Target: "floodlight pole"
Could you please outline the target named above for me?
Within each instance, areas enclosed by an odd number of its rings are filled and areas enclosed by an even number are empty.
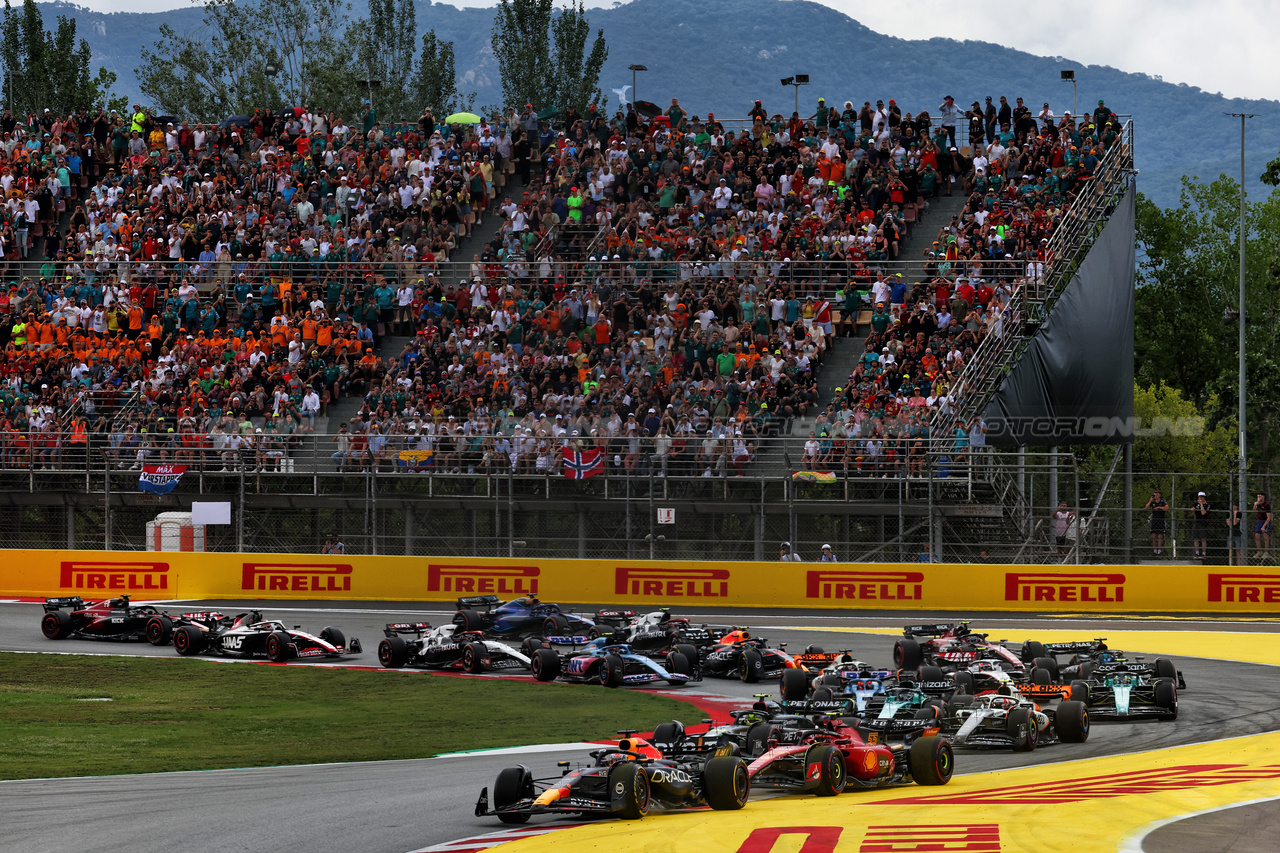
[[[1227,115],[1240,118],[1240,179],[1238,299],[1239,312],[1238,321],[1238,454],[1239,458],[1238,495],[1239,510],[1242,516],[1246,511],[1247,488],[1246,475],[1246,339],[1245,331],[1246,319],[1246,293],[1245,269],[1246,251],[1246,183],[1245,146],[1246,120],[1255,114],[1229,113]],[[1242,522],[1242,535],[1241,563],[1247,565],[1248,532]]]
[[[648,71],[647,66],[640,64],[630,64],[627,69],[632,71],[633,78],[632,93],[632,99],[633,103],[638,100],[637,89],[637,80],[636,76],[637,72]]]

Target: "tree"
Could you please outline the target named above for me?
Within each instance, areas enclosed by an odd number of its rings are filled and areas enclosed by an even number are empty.
[[[389,119],[416,118],[418,111],[410,86],[404,84],[413,77],[417,27],[413,0],[369,0],[369,17],[354,22],[348,30],[344,43],[355,46],[353,70],[357,80],[378,81],[383,85],[372,97],[378,114]],[[367,90],[358,91],[362,97],[368,94]]]
[[[57,28],[54,34],[45,29],[42,13],[32,0],[24,0],[21,9],[15,9],[5,0],[5,12],[0,27],[0,55],[6,68],[3,95],[7,100],[11,91],[15,115],[21,116],[47,108],[62,116],[81,108],[103,106],[113,109],[123,109],[126,99],[110,97],[117,76],[101,67],[95,76],[90,76],[91,51],[86,40],[77,38],[75,19],[57,16]]]
[[[556,16],[552,0],[500,0],[494,19],[492,45],[501,76],[504,100],[509,107],[530,102],[537,109],[574,107],[581,111],[591,103],[602,103],[605,99],[598,85],[600,73],[609,53],[602,30],[598,30],[589,54],[586,49],[590,31],[582,0],[571,0]]]
[[[452,42],[437,39],[434,29],[423,35],[419,66],[414,82],[414,94],[419,104],[430,107],[437,118],[442,119],[453,112],[472,109],[476,93],[462,94],[457,90],[454,47]]]

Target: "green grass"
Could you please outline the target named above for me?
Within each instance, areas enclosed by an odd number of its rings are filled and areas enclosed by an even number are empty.
[[[536,743],[602,739],[625,727],[646,730],[669,718],[699,719],[703,713],[685,703],[649,694],[576,685],[543,685],[491,679],[445,678],[323,668],[217,664],[208,661],[0,654],[0,778],[12,779],[428,757],[443,752]]]

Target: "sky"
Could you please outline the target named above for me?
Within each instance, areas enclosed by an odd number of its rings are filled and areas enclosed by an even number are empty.
[[[1111,0],[1099,3],[1060,4],[1047,2],[1007,4],[1004,9],[984,3],[961,3],[954,0],[911,0],[906,15],[901,4],[846,0],[814,0],[849,15],[874,31],[909,39],[939,37],[986,41],[1044,56],[1062,56],[1086,64],[1113,66],[1123,71],[1144,73],[1232,97],[1280,100],[1280,65],[1273,57],[1275,23],[1280,19],[1280,0]],[[160,11],[189,5],[183,0],[72,0],[79,5],[101,12],[134,11]],[[1064,17],[1063,9],[1087,9],[1088,23],[1082,26]],[[492,7],[496,0],[452,0],[451,6]],[[611,0],[586,0],[587,7],[608,7],[616,4]]]

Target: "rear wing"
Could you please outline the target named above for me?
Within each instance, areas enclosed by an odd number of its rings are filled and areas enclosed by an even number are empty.
[[[877,718],[859,720],[854,727],[858,732],[873,732],[883,736],[900,735],[918,735],[923,734],[931,730],[936,732],[939,728],[939,721],[931,719],[882,719]]]
[[[400,634],[409,634],[420,635],[433,627],[427,622],[404,622],[400,623],[386,623],[384,630],[384,636],[391,637]]]
[[[51,611],[66,607],[77,609],[83,608],[85,604],[84,600],[78,596],[71,597],[49,598],[44,601],[43,607],[45,611]]]
[[[486,595],[484,596],[479,596],[459,597],[456,603],[457,609],[466,609],[486,607],[492,607],[500,604],[500,599],[495,595]]]
[[[1051,655],[1068,654],[1076,654],[1082,652],[1090,652],[1106,650],[1105,638],[1099,638],[1091,641],[1048,643],[1043,644],[1046,652]]]
[[[680,630],[677,634],[678,642],[687,643],[693,645],[709,645],[715,642],[718,638],[714,636],[710,630],[703,628],[687,628]]]
[[[227,618],[223,613],[215,611],[203,611],[197,612],[182,613],[179,618],[195,622],[218,622]]]
[[[578,646],[583,646],[593,641],[593,638],[579,635],[573,636],[548,636],[543,638],[545,642],[551,645]]]
[[[827,700],[788,701],[781,703],[782,713],[801,715],[830,714],[842,716],[855,716],[858,712],[856,699],[851,698],[838,698]]]
[[[956,626],[950,623],[938,623],[934,624],[921,624],[904,626],[903,633],[904,637],[923,636],[930,636],[934,637],[941,636],[946,633],[953,630]]]
[[[916,689],[928,694],[954,694],[958,689],[955,683],[948,680],[943,681],[935,681],[913,682],[912,685]],[[903,682],[904,686],[907,682]]]
[[[1015,689],[1024,697],[1029,698],[1049,699],[1054,698],[1069,699],[1072,691],[1070,687],[1058,684],[1041,685],[1031,684],[1018,684]]]
[[[596,612],[594,620],[599,623],[615,624],[620,626],[628,622],[638,615],[638,611],[632,610],[601,610]]]

